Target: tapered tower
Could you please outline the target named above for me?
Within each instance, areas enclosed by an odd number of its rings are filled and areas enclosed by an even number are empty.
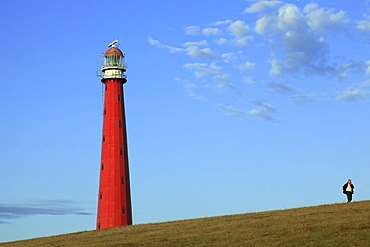
[[[104,61],[101,69],[102,73],[101,80],[104,85],[104,100],[103,123],[102,142],[100,172],[100,180],[98,198],[97,223],[95,228],[99,229],[130,225],[132,224],[132,216],[128,158],[128,154],[126,128],[124,102],[123,85],[127,80],[125,73],[126,69],[124,55],[120,49],[115,46],[118,41],[116,40],[108,45],[108,49],[104,54]]]

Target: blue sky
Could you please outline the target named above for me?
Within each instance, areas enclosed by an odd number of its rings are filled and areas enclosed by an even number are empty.
[[[344,202],[341,186],[351,177],[355,187],[354,200],[369,200],[370,176],[369,159],[370,137],[370,57],[367,51],[370,47],[370,1],[313,1],[216,1],[212,4],[208,1],[68,1],[1,1],[0,38],[2,88],[0,98],[1,119],[0,126],[2,164],[0,170],[0,242],[95,229],[102,125],[103,86],[96,74],[101,65],[106,45],[119,38],[120,49],[126,53],[128,82],[125,86],[125,97],[134,224],[156,222]]]

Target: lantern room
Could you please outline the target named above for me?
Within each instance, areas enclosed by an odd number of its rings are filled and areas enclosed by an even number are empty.
[[[112,43],[109,48],[104,54],[104,61],[101,69],[104,74],[102,76],[102,80],[112,78],[118,78],[125,79],[126,81],[126,77],[124,74],[126,70],[126,66],[124,60],[124,55],[120,49],[114,46],[115,42],[114,44]]]

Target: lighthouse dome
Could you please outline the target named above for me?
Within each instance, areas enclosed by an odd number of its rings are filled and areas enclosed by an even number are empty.
[[[125,81],[126,80],[126,76],[124,74],[126,70],[126,67],[124,59],[124,55],[122,51],[118,48],[114,46],[114,44],[119,41],[114,41],[109,46],[109,47],[104,54],[104,61],[102,66],[101,69],[103,73],[102,78],[102,80],[110,78],[119,78],[124,80]]]
[[[110,47],[104,54],[104,56],[108,56],[115,55],[122,56],[123,58],[123,54],[122,52],[119,48],[115,47]]]

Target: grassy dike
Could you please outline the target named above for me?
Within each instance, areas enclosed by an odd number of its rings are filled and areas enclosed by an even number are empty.
[[[0,244],[1,247],[20,246],[117,246],[123,247],[128,246],[166,246],[170,247],[185,246],[202,246],[206,247],[211,246],[291,246],[370,246],[370,201],[361,201],[359,202],[334,204],[300,208],[223,216],[159,223],[137,225],[92,231],[88,231]]]

